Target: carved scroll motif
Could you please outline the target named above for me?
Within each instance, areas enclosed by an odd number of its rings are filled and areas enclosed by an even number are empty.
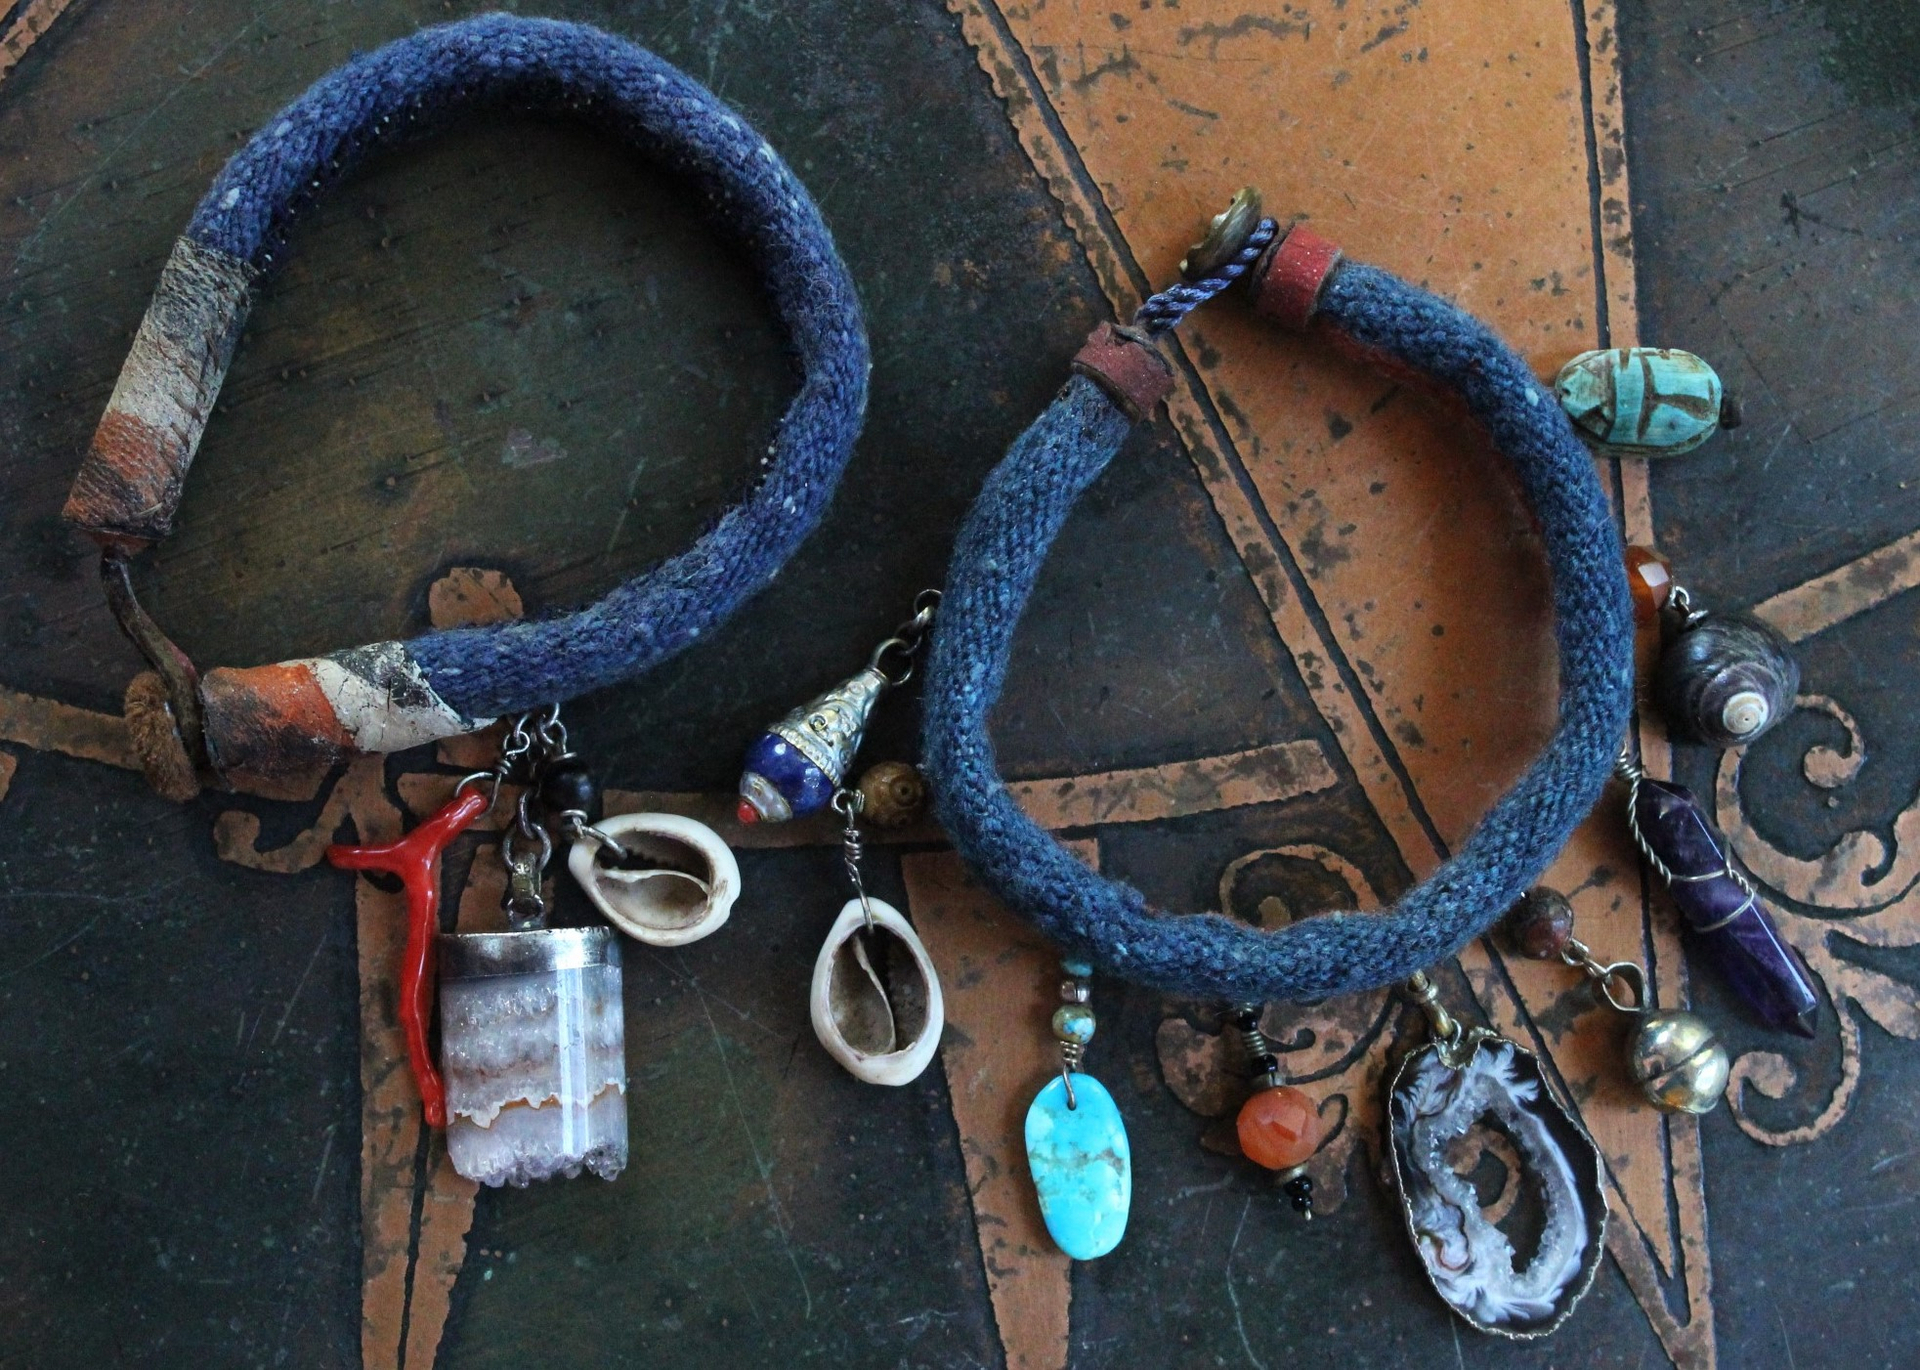
[[[1860,1013],[1896,1037],[1920,1041],[1920,988],[1845,956],[1848,947],[1895,949],[1920,945],[1920,795],[1890,820],[1892,847],[1877,831],[1849,830],[1816,858],[1797,857],[1773,844],[1757,829],[1747,811],[1740,781],[1744,753],[1729,750],[1722,758],[1716,785],[1717,818],[1742,863],[1772,897],[1778,925],[1825,987],[1835,1007],[1841,1067],[1831,1092],[1810,1121],[1794,1126],[1773,1126],[1753,1114],[1754,1095],[1786,1102],[1802,1084],[1802,1072],[1790,1058],[1764,1048],[1746,1052],[1735,1060],[1728,1094],[1736,1122],[1751,1137],[1770,1146],[1798,1145],[1825,1136],[1846,1116],[1855,1096],[1861,1075]],[[1829,696],[1801,695],[1795,707],[1826,715],[1846,731],[1845,748],[1823,742],[1808,745],[1800,758],[1800,770],[1811,786],[1840,792],[1859,776],[1868,759],[1863,731],[1850,712]]]

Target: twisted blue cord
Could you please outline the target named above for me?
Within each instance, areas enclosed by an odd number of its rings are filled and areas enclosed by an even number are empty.
[[[941,823],[984,886],[1062,946],[1122,978],[1161,990],[1236,1003],[1313,999],[1387,986],[1459,952],[1535,882],[1600,796],[1629,717],[1632,683],[1632,619],[1619,539],[1590,457],[1551,395],[1496,336],[1465,312],[1378,269],[1348,263],[1328,277],[1318,304],[1322,321],[1365,351],[1419,370],[1459,396],[1512,466],[1537,517],[1552,573],[1561,691],[1559,724],[1544,752],[1442,867],[1381,913],[1329,913],[1268,933],[1215,913],[1175,916],[1152,909],[1138,889],[1089,871],[1015,805],[998,771],[986,721],[1003,686],[1015,630],[1052,542],[1081,492],[1100,474],[1131,432],[1131,422],[1094,382],[1076,377],[1013,446],[989,477],[959,534],[930,651],[924,700],[923,765]]]
[[[1134,314],[1133,325],[1155,338],[1170,332],[1195,309],[1215,297],[1245,275],[1277,235],[1277,224],[1272,218],[1262,218],[1243,245],[1230,260],[1199,280],[1178,282],[1149,297]]]
[[[816,205],[784,161],[741,117],[676,67],[629,42],[586,25],[491,14],[422,31],[347,62],[266,123],[220,172],[188,226],[188,237],[260,267],[268,267],[297,214],[376,145],[422,134],[474,110],[504,109],[571,117],[602,128],[694,184],[720,231],[740,244],[761,274],[799,365],[800,389],[773,433],[760,483],[691,547],[579,611],[541,620],[432,633],[406,644],[436,692],[456,711],[475,718],[519,712],[632,677],[670,657],[722,622],[768,582],[824,515],[863,422],[870,365],[868,343],[854,287]]]

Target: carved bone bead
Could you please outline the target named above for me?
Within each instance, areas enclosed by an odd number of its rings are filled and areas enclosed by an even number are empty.
[[[859,778],[858,788],[863,800],[860,817],[877,828],[895,829],[907,826],[922,817],[926,809],[927,793],[924,779],[913,765],[897,761],[883,761],[868,767]]]

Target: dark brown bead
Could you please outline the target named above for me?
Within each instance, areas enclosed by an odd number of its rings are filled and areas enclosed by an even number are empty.
[[[1537,961],[1557,958],[1572,937],[1575,918],[1573,909],[1566,897],[1548,887],[1536,887],[1520,900],[1506,917],[1507,932],[1513,949],[1521,955]]]
[[[860,777],[858,788],[864,799],[860,817],[877,828],[888,829],[904,827],[919,819],[925,810],[927,795],[924,780],[914,766],[903,762],[887,761],[870,766]]]

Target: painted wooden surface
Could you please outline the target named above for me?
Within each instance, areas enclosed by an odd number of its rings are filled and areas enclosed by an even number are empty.
[[[876,340],[869,432],[829,522],[768,595],[700,651],[569,712],[621,808],[692,812],[741,845],[746,894],[720,939],[627,958],[633,1166],[619,1182],[474,1196],[417,1128],[388,1005],[400,896],[314,866],[327,839],[388,834],[438,804],[476,745],[354,768],[303,805],[215,795],[178,810],[143,792],[113,713],[132,664],[56,511],[174,234],[237,139],[345,55],[467,6],[206,3],[190,11],[44,0],[0,10],[0,632],[0,1071],[18,1110],[0,1190],[0,1306],[25,1364],[732,1365],[829,1358],[848,1365],[1902,1365],[1920,1322],[1914,1196],[1920,754],[1910,742],[1920,485],[1909,455],[1920,269],[1901,246],[1912,210],[1913,27],[1892,2],[1790,6],[1349,0],[1257,11],[1226,4],[552,5],[649,43],[738,103],[810,181],[857,276]],[[1017,1117],[1047,1067],[1048,955],[968,884],[928,827],[876,842],[876,890],[911,913],[951,985],[944,1068],[897,1092],[863,1089],[814,1047],[805,1009],[807,967],[842,898],[830,824],[744,831],[724,816],[739,741],[853,662],[941,566],[951,528],[987,465],[1044,401],[1085,329],[1167,275],[1200,221],[1245,179],[1346,246],[1485,313],[1546,377],[1583,347],[1650,341],[1707,355],[1742,400],[1747,425],[1657,472],[1609,472],[1629,536],[1658,541],[1700,600],[1759,611],[1804,653],[1804,707],[1737,768],[1682,748],[1672,764],[1718,813],[1834,1002],[1809,1046],[1762,1037],[1681,949],[1610,816],[1588,825],[1555,872],[1598,951],[1647,957],[1663,1004],[1692,995],[1736,1051],[1734,1105],[1697,1126],[1639,1108],[1615,1067],[1619,1030],[1554,969],[1473,947],[1445,986],[1541,1054],[1606,1153],[1615,1224],[1593,1297],[1552,1343],[1485,1344],[1432,1301],[1378,1184],[1379,1085],[1407,1014],[1385,994],[1267,1013],[1329,1124],[1311,1230],[1228,1141],[1236,1095],[1217,1011],[1101,982],[1093,1068],[1126,1112],[1136,1176],[1128,1242],[1092,1267],[1051,1255],[1020,1177]],[[1170,415],[1116,463],[1064,532],[1028,621],[996,736],[1028,810],[1159,900],[1272,922],[1338,903],[1376,903],[1437,862],[1536,746],[1552,716],[1542,571],[1525,513],[1480,452],[1414,399],[1217,310],[1187,329]],[[203,662],[240,665],[577,600],[679,545],[750,470],[789,381],[749,274],[713,257],[673,184],[577,130],[507,122],[382,157],[312,215],[251,318],[173,537],[140,572],[154,611]],[[462,927],[497,919],[498,865],[482,832],[448,862]],[[909,755],[911,708],[883,710],[872,755]]]

